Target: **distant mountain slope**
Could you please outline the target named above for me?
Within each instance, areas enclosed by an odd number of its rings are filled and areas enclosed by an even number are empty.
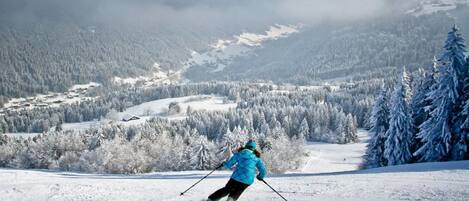
[[[454,24],[458,24],[467,38],[469,38],[469,29],[466,25],[469,18],[469,6],[460,6],[449,11],[434,13],[417,17],[409,14],[403,14],[398,16],[372,19],[348,24],[328,23],[315,26],[308,26],[287,38],[268,42],[251,54],[239,57],[222,71],[205,73],[210,70],[209,66],[199,66],[186,74],[191,80],[208,80],[212,79],[231,80],[254,80],[259,79],[290,82],[304,84],[322,80],[350,78],[358,76],[388,77],[390,72],[397,67],[407,66],[411,70],[421,67],[430,67],[433,55],[438,56],[449,28]]]
[[[49,91],[59,92],[64,91],[74,84],[81,84],[93,81],[107,85],[115,76],[124,77],[136,77],[148,73],[157,61],[163,69],[182,69],[182,63],[190,57],[191,50],[202,51],[218,38],[234,35],[245,29],[254,29],[272,24],[266,19],[251,20],[235,18],[228,10],[224,13],[219,9],[201,8],[188,4],[189,8],[175,8],[163,1],[142,1],[136,2],[124,0],[115,1],[103,0],[94,1],[90,0],[77,1],[67,0],[60,1],[46,0],[39,2],[32,0],[0,1],[0,70],[0,107],[3,97],[21,97]]]

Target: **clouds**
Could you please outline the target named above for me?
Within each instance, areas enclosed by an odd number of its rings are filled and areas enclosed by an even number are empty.
[[[250,23],[282,20],[309,23],[319,22],[323,20],[352,20],[388,14],[401,0],[274,0],[78,0],[0,0],[0,6],[3,18],[15,19],[19,18],[55,20],[62,18],[71,18],[83,20],[89,19],[119,22],[164,23],[172,22],[177,23],[191,21],[197,23],[205,22],[210,23]]]

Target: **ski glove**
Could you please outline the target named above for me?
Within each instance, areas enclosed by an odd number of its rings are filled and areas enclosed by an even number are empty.
[[[259,175],[257,175],[256,178],[261,181],[264,180],[262,179],[264,178]]]

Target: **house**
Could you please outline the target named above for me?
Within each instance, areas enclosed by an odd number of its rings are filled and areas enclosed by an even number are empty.
[[[135,120],[139,120],[140,118],[140,117],[133,115],[127,114],[129,115],[125,115],[122,119],[122,121],[127,122]]]

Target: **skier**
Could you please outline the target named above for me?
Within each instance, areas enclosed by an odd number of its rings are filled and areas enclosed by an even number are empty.
[[[235,154],[226,162],[224,164],[224,168],[229,169],[236,165],[235,169],[231,177],[226,186],[218,190],[209,196],[208,201],[217,201],[224,197],[228,195],[227,201],[236,201],[247,187],[251,185],[254,181],[254,178],[256,174],[256,168],[260,173],[255,177],[259,180],[263,180],[266,174],[266,170],[263,162],[260,157],[260,153],[256,149],[256,141],[251,140],[246,143],[246,145],[242,148]]]

